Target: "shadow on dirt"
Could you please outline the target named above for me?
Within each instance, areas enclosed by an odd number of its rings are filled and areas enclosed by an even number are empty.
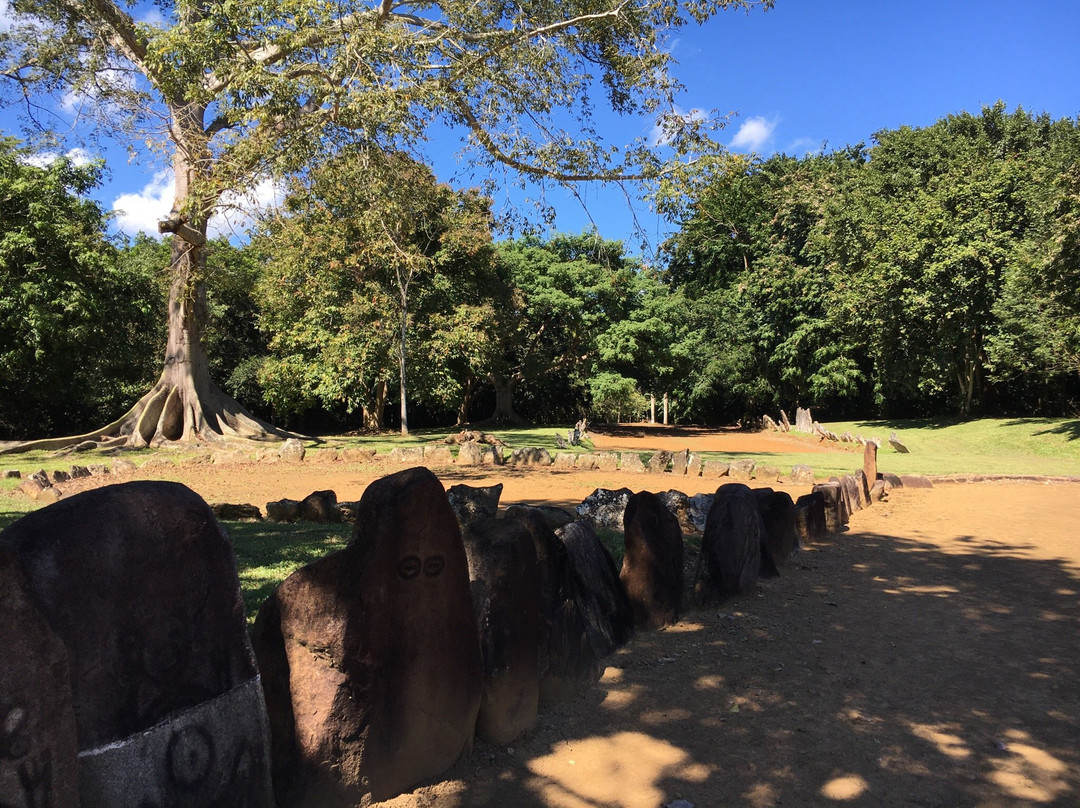
[[[510,751],[481,744],[449,774],[454,794],[409,794],[410,805],[497,806],[657,806],[681,797],[698,806],[913,805],[964,806],[1031,805],[1076,806],[1080,795],[1080,572],[1062,562],[1019,558],[1014,547],[970,536],[959,539],[968,552],[946,553],[927,545],[863,531],[833,537],[798,555],[781,578],[759,584],[757,593],[714,610],[692,612],[674,629],[636,636],[628,650],[612,656],[603,683],[542,713],[539,726]]]

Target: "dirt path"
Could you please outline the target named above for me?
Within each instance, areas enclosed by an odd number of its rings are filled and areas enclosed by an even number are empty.
[[[1080,806],[1080,484],[983,483],[894,492],[889,501],[854,515],[849,530],[799,552],[779,579],[760,583],[756,593],[718,609],[691,612],[673,629],[640,635],[610,659],[602,681],[571,699],[545,708],[534,731],[508,749],[480,744],[440,781],[386,803],[397,808],[492,806],[563,808],[654,808],[682,797],[700,808],[788,806]],[[390,468],[334,465],[198,467],[139,473],[184,481],[210,500],[255,503],[332,487],[342,499],[358,499],[367,483]],[[522,501],[574,505],[597,487],[662,490],[675,486],[674,477],[567,471],[440,471],[444,484],[504,482],[503,504]],[[682,479],[677,486],[688,493],[714,490],[718,481]]]

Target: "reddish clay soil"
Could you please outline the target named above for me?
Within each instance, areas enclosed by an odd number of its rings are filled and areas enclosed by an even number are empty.
[[[444,778],[384,804],[393,808],[507,806],[655,808],[681,798],[701,808],[789,806],[1080,806],[1080,485],[995,482],[895,491],[888,501],[853,515],[848,532],[829,536],[796,554],[778,579],[761,582],[754,593],[716,609],[689,611],[675,628],[638,635],[611,658],[601,681],[565,701],[543,707],[536,729],[508,748],[478,743]],[[198,466],[136,473],[184,481],[210,501],[263,503],[331,487],[342,500],[358,499],[367,483],[393,468],[306,463],[295,466]],[[503,502],[543,502],[572,507],[597,487],[710,492],[722,481],[596,472],[437,469],[445,485],[505,483]],[[599,449],[684,448],[752,452],[792,438],[714,433],[671,435],[672,445],[654,435],[593,436]],[[797,497],[807,488],[781,486]]]

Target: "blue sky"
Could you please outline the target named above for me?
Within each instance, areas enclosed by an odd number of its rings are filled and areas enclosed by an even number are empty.
[[[948,114],[965,110],[974,113],[999,100],[1056,118],[1080,116],[1080,4],[1071,0],[1018,2],[942,0],[926,1],[778,0],[772,12],[724,12],[703,26],[683,29],[667,44],[678,63],[674,71],[687,88],[679,103],[683,110],[703,109],[732,115],[720,139],[733,150],[767,155],[777,152],[800,154],[871,140],[874,131],[902,126],[927,126]],[[546,199],[557,207],[556,228],[574,233],[595,223],[604,237],[625,239],[636,250],[640,239],[631,233],[634,212],[654,248],[670,228],[639,201],[629,203],[622,191],[587,186],[578,191],[588,209],[566,192],[549,192]],[[124,229],[152,228],[161,205],[167,210],[171,189],[164,165],[129,165],[125,151],[106,151],[111,179],[96,194],[106,208],[125,212],[116,220]],[[648,122],[606,119],[608,137],[616,142],[647,134]],[[432,153],[439,178],[450,180],[456,172],[453,143],[436,143]],[[8,110],[0,111],[0,130],[18,134],[18,122]],[[1,26],[10,0],[0,0]]]

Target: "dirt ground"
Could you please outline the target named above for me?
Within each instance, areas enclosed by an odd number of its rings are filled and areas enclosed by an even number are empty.
[[[689,611],[675,628],[639,635],[612,657],[601,681],[567,700],[543,708],[536,729],[507,749],[480,743],[441,780],[384,804],[396,808],[502,806],[561,808],[654,808],[684,800],[700,808],[791,806],[1080,806],[1080,485],[994,482],[894,491],[888,501],[853,515],[849,529],[799,551],[777,579],[761,582],[754,593],[716,609]],[[331,487],[341,500],[358,499],[367,483],[393,468],[308,462],[297,466],[199,466],[138,472],[137,476],[180,479],[211,501],[263,503]],[[709,492],[723,481],[580,471],[436,470],[445,485],[504,483],[503,504],[526,502],[574,506],[597,487]],[[598,449],[684,448],[742,452],[784,450],[784,436],[685,434],[594,436]],[[796,497],[808,488],[780,486]]]

